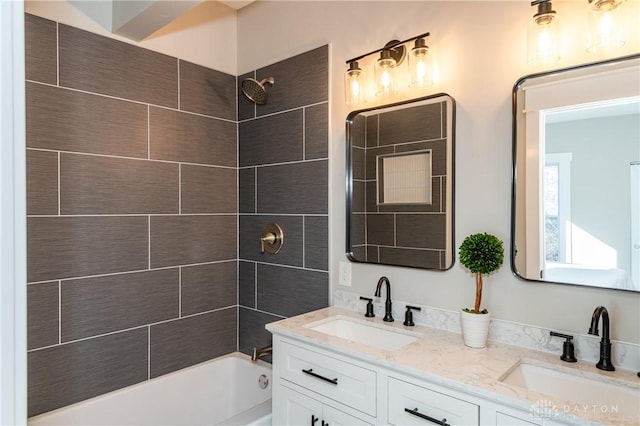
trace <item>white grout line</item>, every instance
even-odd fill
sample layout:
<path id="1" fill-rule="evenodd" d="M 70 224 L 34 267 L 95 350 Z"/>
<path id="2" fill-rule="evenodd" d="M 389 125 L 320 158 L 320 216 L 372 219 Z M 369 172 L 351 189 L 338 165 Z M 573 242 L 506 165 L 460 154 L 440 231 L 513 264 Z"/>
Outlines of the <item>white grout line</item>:
<path id="1" fill-rule="evenodd" d="M 58 279 L 58 344 L 62 343 L 61 335 L 62 321 L 62 310 L 61 306 L 62 302 L 61 297 L 62 299 L 62 281 Z"/>
<path id="2" fill-rule="evenodd" d="M 286 113 L 291 112 L 310 107 L 326 104 L 328 104 L 328 101 L 322 101 L 317 103 L 299 106 L 285 110 L 282 110 L 271 113 L 261 115 L 239 121 L 239 123 L 243 123 L 251 121 L 259 120 L 263 118 L 280 115 Z"/>
<path id="3" fill-rule="evenodd" d="M 148 356 L 147 369 L 148 367 L 147 376 L 148 381 L 151 377 L 150 378 L 151 360 L 151 327 L 152 326 L 148 325 L 148 333 L 147 337 L 148 341 L 148 345 L 147 349 L 148 351 L 147 358 Z"/>
<path id="4" fill-rule="evenodd" d="M 324 270 L 299 266 L 287 265 L 283 264 L 273 263 L 261 261 L 249 260 L 255 262 L 257 266 L 257 264 L 270 266 L 283 267 L 283 268 L 299 270 L 304 271 L 310 271 L 315 272 L 328 273 L 328 270 Z M 257 284 L 256 282 L 256 286 L 257 288 Z"/>
<path id="5" fill-rule="evenodd" d="M 238 167 L 241 169 L 246 169 L 255 167 L 260 168 L 276 166 L 284 165 L 299 164 L 304 164 L 308 163 L 317 162 L 328 161 L 328 158 L 313 158 L 315 159 L 303 160 L 297 160 L 285 162 L 271 163 L 254 165 L 244 166 Z"/>
<path id="6" fill-rule="evenodd" d="M 104 214 L 77 214 L 55 215 L 27 215 L 28 218 L 67 217 L 67 218 L 98 217 L 185 217 L 208 216 L 233 216 L 237 216 L 237 214 L 233 212 L 227 213 L 185 213 L 181 214 L 177 213 L 157 213 L 153 214 L 143 213 L 136 213 L 126 214 L 122 213 Z"/>
<path id="7" fill-rule="evenodd" d="M 303 214 L 302 219 L 302 267 L 305 268 L 306 264 L 306 253 L 305 236 L 306 232 L 305 231 L 305 217 Z"/>
<path id="8" fill-rule="evenodd" d="M 306 155 L 306 107 L 302 109 L 302 155 L 303 161 L 307 160 Z"/>
<path id="9" fill-rule="evenodd" d="M 257 262 L 254 262 L 253 269 L 254 267 L 254 306 L 256 310 L 258 306 L 258 279 Z"/>
<path id="10" fill-rule="evenodd" d="M 136 104 L 163 109 L 206 118 L 237 124 L 236 120 L 208 115 L 196 112 L 189 111 L 152 103 L 134 100 L 115 96 L 78 89 L 70 87 L 56 85 L 28 79 L 25 79 L 25 82 L 45 86 L 54 87 L 60 89 L 102 97 L 126 102 Z"/>
<path id="11" fill-rule="evenodd" d="M 182 315 L 182 267 L 179 268 L 178 294 L 178 300 L 179 304 L 178 309 L 178 315 L 181 319 Z"/>
<path id="12" fill-rule="evenodd" d="M 27 150 L 32 151 L 52 152 L 76 155 L 82 156 L 101 157 L 117 159 L 131 160 L 149 162 L 155 162 L 173 164 L 180 164 L 197 166 L 201 167 L 216 168 L 234 170 L 237 168 L 233 166 L 216 165 L 201 163 L 194 163 L 177 160 L 167 160 L 124 156 L 105 154 L 96 153 L 78 152 L 70 151 L 39 148 L 29 148 L 28 146 Z"/>
<path id="13" fill-rule="evenodd" d="M 56 22 L 56 87 L 59 87 L 60 83 L 60 67 L 59 40 L 59 24 L 60 23 Z"/>
<path id="14" fill-rule="evenodd" d="M 148 220 L 148 265 L 148 269 L 151 270 L 151 215 L 147 216 Z"/>
<path id="15" fill-rule="evenodd" d="M 254 166 L 254 212 L 252 213 L 257 214 L 258 212 L 258 168 Z"/>
<path id="16" fill-rule="evenodd" d="M 150 107 L 151 106 L 147 105 L 147 160 L 151 160 L 150 151 L 151 130 L 150 119 Z"/>
<path id="17" fill-rule="evenodd" d="M 61 177 L 60 179 L 61 171 L 61 165 L 60 167 L 61 159 L 61 154 L 62 153 L 58 152 L 57 159 L 57 183 L 58 189 L 57 193 L 58 203 L 57 216 L 61 216 Z"/>
<path id="18" fill-rule="evenodd" d="M 181 192 L 182 186 L 181 187 L 182 182 L 182 165 L 180 162 L 178 165 L 178 212 L 181 216 L 182 212 L 182 190 Z"/>

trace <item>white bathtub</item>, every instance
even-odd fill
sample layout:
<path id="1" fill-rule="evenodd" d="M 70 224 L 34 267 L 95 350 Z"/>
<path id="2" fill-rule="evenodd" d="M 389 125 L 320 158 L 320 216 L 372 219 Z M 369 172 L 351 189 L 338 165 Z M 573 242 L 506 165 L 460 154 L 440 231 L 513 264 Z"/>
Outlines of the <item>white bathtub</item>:
<path id="1" fill-rule="evenodd" d="M 248 356 L 237 352 L 138 384 L 30 418 L 27 425 L 223 425 L 271 425 L 271 366 L 261 361 L 253 364 Z M 268 386 L 263 390 L 259 385 L 259 377 L 264 374 L 268 380 Z"/>

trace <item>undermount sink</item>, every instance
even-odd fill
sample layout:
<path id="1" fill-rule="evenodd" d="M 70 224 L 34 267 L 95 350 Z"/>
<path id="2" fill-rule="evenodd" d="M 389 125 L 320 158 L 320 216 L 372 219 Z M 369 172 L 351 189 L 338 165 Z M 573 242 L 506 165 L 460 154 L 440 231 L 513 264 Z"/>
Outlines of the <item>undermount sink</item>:
<path id="1" fill-rule="evenodd" d="M 390 351 L 394 351 L 419 339 L 422 335 L 418 333 L 398 329 L 388 326 L 339 315 L 321 321 L 306 325 L 306 328 L 359 343 Z"/>
<path id="2" fill-rule="evenodd" d="M 517 386 L 564 400 L 592 407 L 597 410 L 604 410 L 634 417 L 640 416 L 640 385 L 610 377 L 530 360 L 521 360 L 517 365 L 506 372 L 500 379 L 503 383 Z"/>

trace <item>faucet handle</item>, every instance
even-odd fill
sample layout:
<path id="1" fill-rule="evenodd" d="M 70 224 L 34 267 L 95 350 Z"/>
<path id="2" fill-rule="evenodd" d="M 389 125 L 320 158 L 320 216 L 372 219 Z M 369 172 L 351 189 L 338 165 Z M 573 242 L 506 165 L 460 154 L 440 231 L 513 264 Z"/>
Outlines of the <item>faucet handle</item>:
<path id="1" fill-rule="evenodd" d="M 403 325 L 408 326 L 415 326 L 415 324 L 413 320 L 413 315 L 412 310 L 416 310 L 419 311 L 422 309 L 419 307 L 407 305 L 406 306 L 405 319 L 403 323 Z"/>
<path id="2" fill-rule="evenodd" d="M 362 300 L 366 300 L 367 301 L 365 317 L 375 317 L 375 315 L 373 311 L 373 302 L 372 304 L 373 299 L 360 296 L 361 301 Z"/>
<path id="3" fill-rule="evenodd" d="M 549 335 L 559 337 L 566 339 L 563 345 L 563 352 L 560 359 L 566 362 L 578 362 L 574 354 L 574 345 L 572 341 L 574 336 L 555 332 L 551 331 Z"/>

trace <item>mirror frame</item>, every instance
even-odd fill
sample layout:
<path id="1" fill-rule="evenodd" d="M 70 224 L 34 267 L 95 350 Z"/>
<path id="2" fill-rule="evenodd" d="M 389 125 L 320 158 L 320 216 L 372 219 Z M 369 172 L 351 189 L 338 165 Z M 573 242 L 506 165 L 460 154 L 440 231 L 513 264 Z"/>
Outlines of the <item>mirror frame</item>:
<path id="1" fill-rule="evenodd" d="M 346 199 L 346 255 L 349 260 L 356 263 L 367 263 L 379 265 L 405 267 L 415 269 L 442 272 L 451 269 L 455 264 L 456 257 L 455 242 L 455 141 L 456 119 L 456 103 L 454 98 L 445 92 L 403 101 L 360 109 L 350 112 L 346 119 L 346 171 L 345 175 Z M 350 126 L 355 116 L 362 113 L 398 107 L 435 99 L 440 97 L 447 98 L 451 105 L 451 128 L 447 138 L 451 147 L 449 160 L 450 164 L 451 176 L 449 185 L 450 189 L 450 195 L 447 199 L 447 206 L 450 210 L 450 217 L 448 221 L 451 228 L 447 230 L 450 234 L 447 239 L 451 247 L 451 263 L 445 268 L 435 268 L 379 262 L 371 262 L 359 260 L 353 255 L 352 246 L 352 211 L 353 191 L 352 136 Z"/>
<path id="2" fill-rule="evenodd" d="M 618 64 L 627 61 L 640 59 L 640 54 L 633 54 L 625 56 L 568 67 L 537 73 L 526 75 L 518 79 L 513 87 L 512 94 L 512 182 L 511 201 L 510 260 L 512 273 L 518 278 L 524 281 L 532 283 L 558 284 L 571 286 L 579 288 L 585 288 L 605 290 L 612 290 L 632 293 L 637 295 L 637 290 L 621 288 L 603 287 L 589 285 L 529 278 L 521 275 L 516 268 L 516 231 L 517 201 L 518 173 L 517 174 L 518 150 L 518 126 L 517 95 L 522 85 L 528 80 L 540 77 L 547 77 L 555 75 L 561 75 L 568 72 L 581 70 L 599 66 L 604 66 Z"/>

